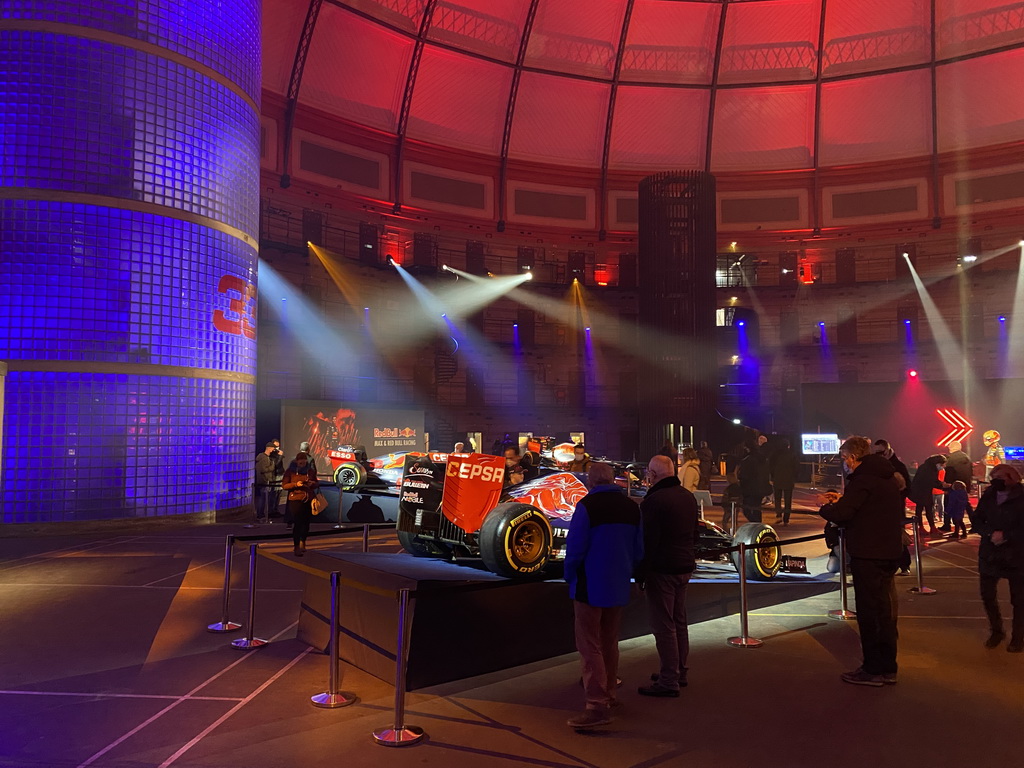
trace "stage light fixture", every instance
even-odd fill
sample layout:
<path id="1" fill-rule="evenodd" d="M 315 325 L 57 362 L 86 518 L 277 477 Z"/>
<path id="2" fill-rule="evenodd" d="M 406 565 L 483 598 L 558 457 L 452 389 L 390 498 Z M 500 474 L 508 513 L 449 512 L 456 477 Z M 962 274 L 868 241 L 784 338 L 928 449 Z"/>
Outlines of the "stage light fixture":
<path id="1" fill-rule="evenodd" d="M 588 334 L 591 330 L 591 329 L 588 325 L 588 327 L 585 327 L 585 330 Z"/>
<path id="2" fill-rule="evenodd" d="M 1000 317 L 999 315 L 998 321 L 1002 323 L 1006 321 L 1006 316 L 1002 315 Z"/>
<path id="3" fill-rule="evenodd" d="M 513 323 L 513 328 L 518 328 L 518 323 Z"/>
<path id="4" fill-rule="evenodd" d="M 822 321 L 819 321 L 818 324 L 819 327 L 825 327 L 826 323 Z"/>
<path id="5" fill-rule="evenodd" d="M 909 263 L 909 261 L 910 256 L 909 252 L 904 251 L 902 254 L 903 258 L 907 259 Z"/>
<path id="6" fill-rule="evenodd" d="M 443 272 L 444 271 L 449 271 L 449 268 L 447 264 L 442 264 L 441 268 Z"/>
<path id="7" fill-rule="evenodd" d="M 910 369 L 907 373 L 908 377 L 913 378 L 917 378 L 919 374 L 918 375 L 918 371 L 914 369 Z"/>
<path id="8" fill-rule="evenodd" d="M 968 263 L 974 263 L 979 258 L 975 255 L 966 255 L 962 257 L 962 261 Z"/>
<path id="9" fill-rule="evenodd" d="M 741 420 L 738 418 L 734 418 L 733 420 L 732 418 L 732 423 L 737 425 L 741 424 Z"/>
<path id="10" fill-rule="evenodd" d="M 525 279 L 529 281 L 533 279 L 533 275 L 532 271 L 528 271 L 527 270 Z"/>
<path id="11" fill-rule="evenodd" d="M 745 321 L 741 320 L 736 323 L 737 327 L 741 327 L 745 326 Z"/>
<path id="12" fill-rule="evenodd" d="M 909 319 L 905 319 L 904 322 L 905 325 L 911 325 L 911 320 Z"/>
<path id="13" fill-rule="evenodd" d="M 447 314 L 446 313 L 442 313 L 441 316 L 441 318 L 447 318 Z"/>
<path id="14" fill-rule="evenodd" d="M 398 266 L 397 262 L 391 257 L 389 255 L 388 260 L 388 262 L 390 266 L 396 267 Z"/>

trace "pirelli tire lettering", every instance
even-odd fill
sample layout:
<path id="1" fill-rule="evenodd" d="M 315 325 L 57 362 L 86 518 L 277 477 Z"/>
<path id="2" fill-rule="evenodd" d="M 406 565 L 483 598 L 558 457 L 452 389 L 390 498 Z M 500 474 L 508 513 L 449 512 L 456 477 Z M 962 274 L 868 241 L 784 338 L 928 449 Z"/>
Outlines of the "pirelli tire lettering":
<path id="1" fill-rule="evenodd" d="M 512 502 L 497 505 L 484 519 L 479 536 L 480 555 L 488 569 L 498 574 L 510 577 L 529 575 L 541 572 L 551 556 L 552 542 L 552 530 L 547 517 L 537 508 L 525 503 Z"/>
<path id="2" fill-rule="evenodd" d="M 766 546 L 747 550 L 745 554 L 744 562 L 740 562 L 739 553 L 734 551 L 731 555 L 732 562 L 737 569 L 744 568 L 748 580 L 768 581 L 775 577 L 782 565 L 781 547 L 776 546 Z M 779 540 L 777 533 L 771 526 L 759 523 L 747 523 L 739 528 L 733 538 L 732 545 L 737 545 L 742 541 L 745 545 L 770 544 Z"/>

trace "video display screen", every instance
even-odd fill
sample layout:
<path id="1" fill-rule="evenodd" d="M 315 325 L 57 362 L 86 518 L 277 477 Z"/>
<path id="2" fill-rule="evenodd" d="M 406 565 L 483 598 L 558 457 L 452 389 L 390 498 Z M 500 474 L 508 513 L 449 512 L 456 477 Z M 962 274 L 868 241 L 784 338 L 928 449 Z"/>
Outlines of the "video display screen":
<path id="1" fill-rule="evenodd" d="M 835 454 L 839 452 L 840 444 L 839 438 L 837 434 L 801 434 L 802 454 L 806 455 L 813 454 Z"/>

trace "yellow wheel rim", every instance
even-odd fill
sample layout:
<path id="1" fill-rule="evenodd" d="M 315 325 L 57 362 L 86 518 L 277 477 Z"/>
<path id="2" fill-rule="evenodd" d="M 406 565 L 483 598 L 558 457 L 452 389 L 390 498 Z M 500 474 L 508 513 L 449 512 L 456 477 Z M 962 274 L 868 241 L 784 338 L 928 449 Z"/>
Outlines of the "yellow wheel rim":
<path id="1" fill-rule="evenodd" d="M 515 529 L 511 543 L 513 553 L 518 561 L 525 563 L 531 563 L 539 559 L 542 554 L 544 546 L 544 530 L 540 523 L 534 520 L 526 520 Z"/>
<path id="2" fill-rule="evenodd" d="M 772 574 L 779 559 L 779 551 L 778 547 L 765 547 L 756 550 L 757 561 L 759 568 L 764 575 L 768 576 Z M 772 540 L 767 538 L 758 543 L 762 543 L 767 540 Z"/>

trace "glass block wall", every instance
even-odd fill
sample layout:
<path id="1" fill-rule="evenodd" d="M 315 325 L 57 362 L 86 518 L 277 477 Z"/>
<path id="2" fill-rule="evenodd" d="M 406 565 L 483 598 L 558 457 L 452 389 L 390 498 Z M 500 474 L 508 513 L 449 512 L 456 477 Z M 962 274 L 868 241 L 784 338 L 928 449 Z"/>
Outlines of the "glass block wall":
<path id="1" fill-rule="evenodd" d="M 172 515 L 232 509 L 250 503 L 254 453 L 255 303 L 259 141 L 260 25 L 258 0 L 222 0 L 214 4 L 184 0 L 9 0 L 0 11 L 0 303 L 0 361 L 5 361 L 0 519 L 8 524 Z"/>

